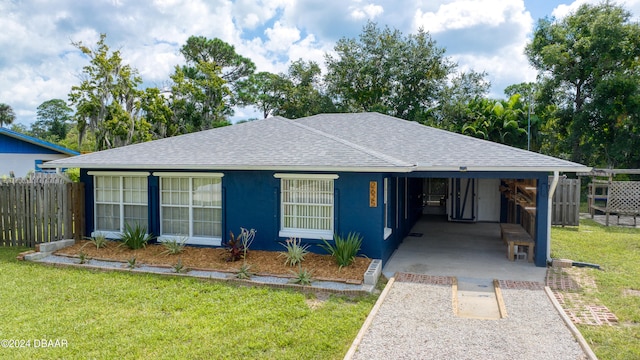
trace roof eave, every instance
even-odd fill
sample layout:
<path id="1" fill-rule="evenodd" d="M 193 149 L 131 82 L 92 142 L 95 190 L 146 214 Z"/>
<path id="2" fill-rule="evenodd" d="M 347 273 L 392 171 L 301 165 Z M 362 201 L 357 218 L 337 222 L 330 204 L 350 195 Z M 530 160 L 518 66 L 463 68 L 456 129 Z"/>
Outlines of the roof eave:
<path id="1" fill-rule="evenodd" d="M 564 173 L 590 172 L 591 167 L 581 166 L 536 166 L 532 167 L 524 166 L 461 166 L 454 167 L 450 166 L 422 166 L 418 165 L 414 171 L 435 172 L 435 171 L 454 172 L 552 172 L 556 171 Z"/>
<path id="2" fill-rule="evenodd" d="M 93 164 L 66 162 L 58 163 L 49 162 L 41 166 L 44 168 L 53 168 L 57 169 L 66 168 L 102 169 L 143 170 L 201 170 L 220 171 L 224 170 L 249 171 L 289 171 L 312 172 L 379 172 L 402 173 L 408 173 L 414 171 L 416 167 L 410 166 L 354 166 L 350 167 L 344 166 L 315 166 L 299 165 L 297 166 L 277 165 L 189 165 L 145 164 Z"/>

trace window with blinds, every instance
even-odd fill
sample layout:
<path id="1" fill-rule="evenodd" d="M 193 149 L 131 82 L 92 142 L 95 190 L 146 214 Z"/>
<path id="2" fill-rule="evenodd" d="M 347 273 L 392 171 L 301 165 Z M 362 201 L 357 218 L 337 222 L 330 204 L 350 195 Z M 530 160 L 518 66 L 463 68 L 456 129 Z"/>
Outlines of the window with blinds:
<path id="1" fill-rule="evenodd" d="M 187 244 L 219 245 L 222 234 L 222 182 L 220 177 L 212 177 L 196 176 L 192 177 L 160 176 L 161 230 L 160 241 L 175 237 L 180 239 L 185 238 Z"/>
<path id="2" fill-rule="evenodd" d="M 114 234 L 123 232 L 127 223 L 130 227 L 140 226 L 148 229 L 148 189 L 146 176 L 108 175 L 94 175 L 94 182 L 95 214 L 95 231 L 105 233 L 111 236 L 118 236 Z"/>
<path id="3" fill-rule="evenodd" d="M 290 236 L 310 238 L 319 238 L 332 239 L 334 229 L 334 178 L 299 178 L 287 177 L 281 179 L 281 236 Z"/>

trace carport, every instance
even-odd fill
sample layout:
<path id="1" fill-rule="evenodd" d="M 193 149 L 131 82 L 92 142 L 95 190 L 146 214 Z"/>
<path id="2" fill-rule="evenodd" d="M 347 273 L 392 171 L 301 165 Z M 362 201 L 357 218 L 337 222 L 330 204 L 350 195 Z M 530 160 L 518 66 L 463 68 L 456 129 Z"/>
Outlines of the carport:
<path id="1" fill-rule="evenodd" d="M 460 223 L 447 221 L 447 217 L 440 215 L 422 215 L 383 268 L 383 274 L 389 278 L 397 272 L 402 272 L 440 276 L 449 276 L 505 280 L 544 282 L 546 269 L 524 260 L 508 261 L 506 245 L 501 241 L 499 224 L 486 222 L 470 223 Z"/>
<path id="2" fill-rule="evenodd" d="M 500 223 L 511 223 L 520 225 L 534 243 L 533 250 L 535 266 L 546 267 L 548 256 L 547 236 L 549 232 L 548 224 L 550 184 L 548 172 L 498 171 L 469 171 L 463 168 L 459 171 L 419 171 L 398 176 L 395 183 L 400 185 L 395 189 L 397 197 L 389 201 L 396 207 L 391 211 L 397 225 L 393 232 L 398 237 L 397 244 L 401 249 L 414 242 L 435 247 L 433 251 L 447 242 L 443 241 L 429 242 L 434 234 L 457 234 L 460 244 L 464 243 L 464 236 L 489 233 L 486 237 L 496 238 L 496 243 L 474 243 L 467 248 L 476 252 L 474 259 L 480 259 L 482 254 L 488 249 L 499 247 L 500 259 L 507 260 L 506 253 L 502 255 L 502 243 L 500 237 Z M 422 234 L 430 239 L 416 239 L 408 234 Z M 386 257 L 391 260 L 392 252 Z"/>

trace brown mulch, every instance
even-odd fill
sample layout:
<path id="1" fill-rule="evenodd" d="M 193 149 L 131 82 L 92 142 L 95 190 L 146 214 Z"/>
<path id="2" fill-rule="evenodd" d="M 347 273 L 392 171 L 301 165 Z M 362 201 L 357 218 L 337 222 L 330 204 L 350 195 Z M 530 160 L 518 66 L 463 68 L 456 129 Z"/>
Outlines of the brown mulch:
<path id="1" fill-rule="evenodd" d="M 109 241 L 106 247 L 98 249 L 89 241 L 84 240 L 78 242 L 72 246 L 57 251 L 56 255 L 77 256 L 82 252 L 90 259 L 118 261 L 125 262 L 135 256 L 137 264 L 172 267 L 181 259 L 183 265 L 189 269 L 208 270 L 227 272 L 236 272 L 242 265 L 244 261 L 230 262 L 226 261 L 229 252 L 222 248 L 210 248 L 185 246 L 183 253 L 174 255 L 164 254 L 165 248 L 162 244 L 149 244 L 145 249 L 131 250 L 113 241 Z M 346 267 L 340 268 L 331 256 L 309 253 L 303 258 L 302 269 L 310 270 L 314 279 L 359 283 L 363 281 L 364 275 L 372 259 L 358 257 L 352 264 Z M 284 264 L 286 257 L 279 252 L 248 250 L 246 262 L 252 272 L 261 275 L 270 275 L 294 277 L 293 272 L 298 272 L 298 266 L 292 267 Z"/>

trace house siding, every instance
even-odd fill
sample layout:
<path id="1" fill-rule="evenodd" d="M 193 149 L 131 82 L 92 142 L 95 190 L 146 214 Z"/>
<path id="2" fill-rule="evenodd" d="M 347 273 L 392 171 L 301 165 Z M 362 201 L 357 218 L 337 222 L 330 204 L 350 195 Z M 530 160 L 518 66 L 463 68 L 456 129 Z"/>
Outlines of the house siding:
<path id="1" fill-rule="evenodd" d="M 35 165 L 44 162 L 66 158 L 72 156 L 75 152 L 67 149 L 60 151 L 41 145 L 24 140 L 5 133 L 0 133 L 0 176 L 8 175 L 12 172 L 17 177 L 24 177 L 31 171 L 43 171 Z M 39 139 L 33 138 L 26 135 L 14 133 L 17 136 L 29 138 L 36 142 L 43 143 L 47 143 Z M 13 133 L 1 128 L 2 132 Z M 54 144 L 49 144 L 52 146 L 58 146 Z"/>
<path id="2" fill-rule="evenodd" d="M 382 259 L 385 264 L 422 214 L 422 179 L 427 177 L 444 178 L 533 178 L 538 180 L 535 259 L 536 266 L 546 266 L 547 234 L 548 175 L 544 173 L 530 173 L 526 174 L 502 172 L 496 173 L 455 173 L 447 172 L 402 174 L 336 172 L 337 178 L 334 182 L 334 232 L 345 236 L 350 232 L 358 232 L 363 238 L 361 253 L 371 258 Z M 241 227 L 257 229 L 257 233 L 252 250 L 284 251 L 282 244 L 287 239 L 279 236 L 280 226 L 280 179 L 275 177 L 276 171 L 210 171 L 224 174 L 222 181 L 222 236 L 224 241 L 232 230 L 236 235 Z M 159 180 L 158 176 L 148 175 L 149 231 L 154 234 L 160 234 L 160 211 Z M 93 179 L 84 168 L 81 172 L 81 180 L 86 186 L 86 214 L 87 236 L 94 230 L 94 208 Z M 384 178 L 389 178 L 389 212 L 391 235 L 384 240 L 385 215 Z M 324 253 L 320 246 L 323 240 L 302 238 L 304 244 L 311 244 L 310 251 Z M 377 182 L 377 206 L 370 205 L 370 182 Z M 291 172 L 303 176 L 309 173 Z"/>
<path id="3" fill-rule="evenodd" d="M 222 214 L 222 235 L 224 241 L 232 230 L 236 235 L 241 227 L 257 229 L 257 234 L 252 248 L 258 250 L 281 251 L 285 249 L 281 244 L 287 239 L 279 236 L 280 226 L 280 179 L 276 178 L 274 171 L 215 171 L 224 173 L 222 188 L 223 209 Z M 345 236 L 350 232 L 358 232 L 363 238 L 361 253 L 373 258 L 387 259 L 402 239 L 399 228 L 389 239 L 383 241 L 384 220 L 383 193 L 382 188 L 383 178 L 382 174 L 368 173 L 350 173 L 342 172 L 334 182 L 334 232 Z M 160 234 L 160 213 L 159 180 L 158 176 L 148 175 L 148 197 L 149 231 L 154 234 Z M 87 236 L 94 230 L 94 193 L 93 176 L 88 175 L 88 169 L 82 169 L 81 174 L 81 181 L 85 183 L 86 193 L 85 197 Z M 369 181 L 378 181 L 378 199 L 376 207 L 369 207 Z M 320 253 L 324 252 L 318 245 L 323 244 L 322 240 L 303 238 L 303 243 L 311 244 L 310 250 Z M 119 171 L 118 169 L 100 170 L 103 171 Z M 308 173 L 292 172 L 303 176 Z"/>
<path id="4" fill-rule="evenodd" d="M 0 153 L 19 154 L 60 154 L 60 152 L 55 150 L 40 146 L 18 139 L 0 133 Z"/>

